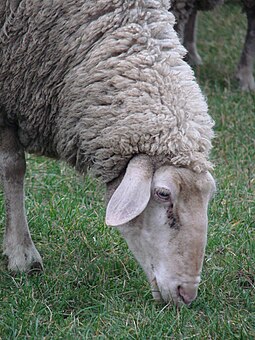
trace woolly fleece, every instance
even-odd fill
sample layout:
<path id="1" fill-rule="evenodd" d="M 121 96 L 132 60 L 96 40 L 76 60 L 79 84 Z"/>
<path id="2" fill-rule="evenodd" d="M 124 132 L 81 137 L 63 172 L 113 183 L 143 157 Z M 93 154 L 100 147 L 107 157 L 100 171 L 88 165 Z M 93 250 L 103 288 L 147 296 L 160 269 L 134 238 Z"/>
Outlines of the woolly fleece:
<path id="1" fill-rule="evenodd" d="M 197 172 L 206 171 L 212 167 L 207 157 L 211 147 L 213 121 L 207 113 L 207 105 L 191 69 L 183 60 L 185 50 L 181 45 L 173 28 L 174 16 L 167 11 L 170 6 L 169 2 L 164 0 L 108 0 L 88 1 L 78 0 L 54 1 L 25 0 L 15 1 L 15 6 L 11 8 L 11 0 L 5 0 L 4 20 L 0 29 L 0 103 L 7 123 L 17 127 L 20 141 L 26 151 L 65 160 L 80 171 L 85 173 L 87 166 L 97 176 L 108 182 L 119 176 L 133 156 L 141 153 L 149 155 L 157 167 L 163 164 L 170 164 L 187 167 Z"/>

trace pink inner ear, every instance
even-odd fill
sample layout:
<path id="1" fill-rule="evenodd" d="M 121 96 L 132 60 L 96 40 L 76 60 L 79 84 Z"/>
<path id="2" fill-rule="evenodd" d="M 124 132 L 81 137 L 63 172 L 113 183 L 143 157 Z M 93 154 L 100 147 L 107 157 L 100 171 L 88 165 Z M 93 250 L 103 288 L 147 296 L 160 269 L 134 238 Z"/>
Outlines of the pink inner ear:
<path id="1" fill-rule="evenodd" d="M 109 202 L 107 207 L 106 214 L 106 224 L 112 226 L 116 226 L 121 225 L 130 221 L 139 215 L 146 207 L 149 201 L 150 197 L 150 191 L 151 181 L 145 179 L 138 176 L 126 177 L 126 175 L 120 185 L 114 193 Z"/>
<path id="2" fill-rule="evenodd" d="M 107 206 L 106 213 L 106 224 L 110 226 L 118 226 L 126 223 L 130 221 L 139 215 L 146 207 L 149 201 L 150 197 L 151 189 L 151 185 L 153 170 L 150 163 L 148 164 L 148 159 L 146 158 L 145 160 L 137 162 L 131 162 L 134 160 L 131 160 L 124 177 L 122 181 L 119 186 L 113 194 Z"/>

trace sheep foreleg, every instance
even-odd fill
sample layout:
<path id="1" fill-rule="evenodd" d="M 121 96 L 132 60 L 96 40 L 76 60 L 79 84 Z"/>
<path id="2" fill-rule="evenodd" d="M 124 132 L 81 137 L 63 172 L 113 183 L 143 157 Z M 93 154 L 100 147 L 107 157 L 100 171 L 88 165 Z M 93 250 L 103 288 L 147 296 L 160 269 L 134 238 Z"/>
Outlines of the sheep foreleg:
<path id="1" fill-rule="evenodd" d="M 237 79 L 239 80 L 240 84 L 242 90 L 255 90 L 255 84 L 253 74 L 253 66 L 255 55 L 255 7 L 250 8 L 246 7 L 245 10 L 246 10 L 247 20 L 248 21 L 246 37 L 241 57 L 238 65 L 237 74 Z"/>
<path id="2" fill-rule="evenodd" d="M 187 56 L 186 57 L 187 62 L 191 65 L 200 65 L 202 64 L 202 60 L 199 54 L 198 54 L 196 42 L 196 35 L 197 15 L 197 10 L 194 8 L 191 13 L 187 22 L 185 26 L 184 33 L 184 39 L 183 43 L 188 52 Z"/>
<path id="3" fill-rule="evenodd" d="M 25 157 L 23 149 L 22 149 L 16 136 L 16 132 L 14 128 L 6 126 L 2 123 L 0 127 L 0 169 L 4 193 L 5 198 L 6 216 L 6 228 L 3 247 L 4 249 L 4 253 L 8 258 L 8 269 L 12 271 L 29 271 L 42 269 L 42 260 L 40 255 L 36 249 L 30 235 L 27 222 L 24 203 L 24 178 L 26 165 L 25 164 Z"/>

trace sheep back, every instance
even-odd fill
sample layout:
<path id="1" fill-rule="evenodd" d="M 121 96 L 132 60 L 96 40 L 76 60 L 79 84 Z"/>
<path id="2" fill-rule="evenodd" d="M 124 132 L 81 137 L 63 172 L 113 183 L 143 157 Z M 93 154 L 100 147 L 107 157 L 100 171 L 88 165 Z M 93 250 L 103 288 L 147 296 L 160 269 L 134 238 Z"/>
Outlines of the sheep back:
<path id="1" fill-rule="evenodd" d="M 181 46 L 173 27 L 175 18 L 167 11 L 169 3 L 163 0 L 103 1 L 91 1 L 71 0 L 64 2 L 55 0 L 49 4 L 39 1 L 21 0 L 18 9 L 6 21 L 0 33 L 1 53 L 0 81 L 1 103 L 5 108 L 7 121 L 17 125 L 20 141 L 28 152 L 37 153 L 65 160 L 82 172 L 89 166 L 93 174 L 108 182 L 120 174 L 134 155 L 140 153 L 149 155 L 158 165 L 169 164 L 188 167 L 199 172 L 207 170 L 212 166 L 207 157 L 211 147 L 212 129 L 213 123 L 207 112 L 207 105 L 199 87 L 195 81 L 193 71 L 183 60 L 185 49 Z"/>

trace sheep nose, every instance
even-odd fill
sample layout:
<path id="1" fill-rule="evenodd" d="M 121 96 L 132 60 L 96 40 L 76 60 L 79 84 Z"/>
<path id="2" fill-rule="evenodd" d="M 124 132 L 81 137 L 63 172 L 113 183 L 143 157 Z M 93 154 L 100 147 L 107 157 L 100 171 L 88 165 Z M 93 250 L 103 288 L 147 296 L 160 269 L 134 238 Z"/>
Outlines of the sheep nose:
<path id="1" fill-rule="evenodd" d="M 178 287 L 178 292 L 181 298 L 186 305 L 188 305 L 193 301 L 196 299 L 197 295 L 198 286 L 197 284 L 193 284 L 189 283 L 190 284 L 183 284 Z"/>

